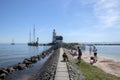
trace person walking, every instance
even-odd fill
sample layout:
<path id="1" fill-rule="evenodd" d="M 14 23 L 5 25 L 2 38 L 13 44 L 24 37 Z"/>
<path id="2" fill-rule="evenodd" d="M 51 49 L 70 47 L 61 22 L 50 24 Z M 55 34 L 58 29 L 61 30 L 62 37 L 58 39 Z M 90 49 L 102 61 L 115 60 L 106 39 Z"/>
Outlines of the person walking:
<path id="1" fill-rule="evenodd" d="M 82 52 L 80 48 L 79 47 L 78 45 L 78 56 L 77 60 L 78 58 L 78 63 L 82 62 L 81 61 Z"/>
<path id="2" fill-rule="evenodd" d="M 97 50 L 95 46 L 93 46 L 93 50 L 95 62 L 97 61 Z"/>

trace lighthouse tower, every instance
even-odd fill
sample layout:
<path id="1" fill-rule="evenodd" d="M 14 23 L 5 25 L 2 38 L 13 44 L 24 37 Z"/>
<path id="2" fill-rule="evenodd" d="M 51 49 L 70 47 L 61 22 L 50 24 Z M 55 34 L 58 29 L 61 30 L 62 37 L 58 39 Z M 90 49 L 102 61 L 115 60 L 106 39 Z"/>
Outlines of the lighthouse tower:
<path id="1" fill-rule="evenodd" d="M 56 41 L 56 33 L 54 28 L 53 33 L 53 43 L 57 42 Z"/>

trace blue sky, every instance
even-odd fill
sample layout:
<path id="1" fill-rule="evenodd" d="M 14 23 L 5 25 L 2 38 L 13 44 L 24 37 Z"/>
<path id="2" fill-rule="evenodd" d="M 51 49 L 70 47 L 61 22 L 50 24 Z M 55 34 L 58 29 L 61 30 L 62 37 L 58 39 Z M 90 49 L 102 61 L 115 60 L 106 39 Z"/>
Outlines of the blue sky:
<path id="1" fill-rule="evenodd" d="M 29 40 L 29 31 L 33 32 L 32 31 L 34 23 L 35 24 L 36 30 L 36 34 L 39 38 L 39 43 L 44 43 L 53 41 L 52 40 L 52 32 L 55 28 L 58 35 L 62 35 L 64 38 L 64 42 L 120 42 L 120 36 L 119 38 L 120 32 L 120 0 L 0 0 L 0 43 L 10 43 L 13 38 L 16 43 L 27 43 Z"/>

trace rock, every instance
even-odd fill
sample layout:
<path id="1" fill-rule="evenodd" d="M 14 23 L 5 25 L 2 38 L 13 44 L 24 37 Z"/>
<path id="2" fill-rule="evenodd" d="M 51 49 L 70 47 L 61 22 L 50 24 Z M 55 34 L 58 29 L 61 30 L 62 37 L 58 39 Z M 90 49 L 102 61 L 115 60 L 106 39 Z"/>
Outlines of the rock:
<path id="1" fill-rule="evenodd" d="M 35 57 L 31 57 L 31 61 L 32 63 L 36 63 L 38 60 L 39 59 Z"/>
<path id="2" fill-rule="evenodd" d="M 4 73 L 8 75 L 9 74 L 7 70 L 8 69 L 3 68 L 0 70 L 0 74 Z"/>
<path id="3" fill-rule="evenodd" d="M 24 60 L 31 61 L 31 58 L 27 58 Z"/>
<path id="4" fill-rule="evenodd" d="M 22 63 L 18 63 L 18 70 L 22 70 L 26 68 L 26 64 Z"/>
<path id="5" fill-rule="evenodd" d="M 18 69 L 18 64 L 14 64 L 16 65 L 13 65 L 13 68 L 16 72 Z"/>
<path id="6" fill-rule="evenodd" d="M 23 64 L 26 64 L 26 67 L 31 67 L 32 66 L 32 62 L 28 60 L 25 59 L 23 62 Z"/>
<path id="7" fill-rule="evenodd" d="M 7 71 L 10 73 L 15 71 L 15 69 L 11 66 L 7 68 Z"/>
<path id="8" fill-rule="evenodd" d="M 42 53 L 42 57 L 43 59 L 46 55 L 46 53 Z"/>
<path id="9" fill-rule="evenodd" d="M 1 74 L 0 75 L 0 79 L 5 79 L 6 76 L 8 76 L 4 73 L 3 73 Z"/>
<path id="10" fill-rule="evenodd" d="M 9 73 L 8 73 L 7 69 L 3 68 L 0 70 L 0 79 L 4 79 Z"/>
<path id="11" fill-rule="evenodd" d="M 40 59 L 42 58 L 42 54 L 39 55 Z"/>

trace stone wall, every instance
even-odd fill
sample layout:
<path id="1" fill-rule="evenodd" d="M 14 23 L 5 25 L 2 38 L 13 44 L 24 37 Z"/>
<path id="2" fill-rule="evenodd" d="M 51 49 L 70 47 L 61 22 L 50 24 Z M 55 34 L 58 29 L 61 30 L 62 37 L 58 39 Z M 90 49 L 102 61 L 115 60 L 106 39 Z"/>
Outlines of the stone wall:
<path id="1" fill-rule="evenodd" d="M 59 53 L 60 52 L 58 48 L 57 50 L 55 50 L 51 56 L 49 58 L 44 64 L 40 70 L 34 75 L 33 76 L 30 80 L 54 80 L 57 66 L 58 61 Z"/>

